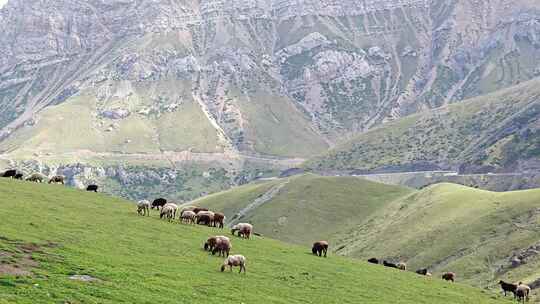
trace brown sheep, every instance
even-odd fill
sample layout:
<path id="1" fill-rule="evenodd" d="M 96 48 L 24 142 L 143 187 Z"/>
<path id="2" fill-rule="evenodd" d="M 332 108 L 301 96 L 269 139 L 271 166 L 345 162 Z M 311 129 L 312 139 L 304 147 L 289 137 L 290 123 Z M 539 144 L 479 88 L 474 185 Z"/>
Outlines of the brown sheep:
<path id="1" fill-rule="evenodd" d="M 197 207 L 192 210 L 192 211 L 196 213 L 197 214 L 202 211 L 210 211 L 206 208 Z"/>
<path id="2" fill-rule="evenodd" d="M 312 252 L 314 255 L 318 255 L 320 258 L 324 252 L 324 257 L 328 256 L 327 255 L 328 246 L 329 246 L 327 241 L 317 241 L 319 242 L 315 242 L 312 247 Z"/>
<path id="3" fill-rule="evenodd" d="M 228 237 L 224 236 L 213 236 L 208 238 L 204 245 L 204 250 L 207 251 L 212 251 L 218 242 L 222 241 L 226 241 L 230 242 L 230 240 Z"/>
<path id="4" fill-rule="evenodd" d="M 247 223 L 241 223 L 234 225 L 231 230 L 231 234 L 234 235 L 237 230 L 238 232 L 238 236 L 241 237 L 249 239 L 253 231 L 253 227 L 251 224 Z"/>
<path id="5" fill-rule="evenodd" d="M 224 222 L 226 218 L 224 214 L 222 213 L 217 213 L 217 211 L 214 215 L 214 223 L 213 225 L 215 228 L 217 224 L 218 226 L 218 228 L 223 229 L 224 227 Z"/>
<path id="6" fill-rule="evenodd" d="M 196 218 L 196 222 L 197 224 L 201 224 L 209 226 L 211 225 L 213 219 L 207 214 L 199 215 L 197 214 Z"/>
<path id="7" fill-rule="evenodd" d="M 214 255 L 218 252 L 218 256 L 227 256 L 228 258 L 232 246 L 229 239 L 227 238 L 223 238 L 217 237 L 215 246 L 212 251 L 212 255 Z"/>
<path id="8" fill-rule="evenodd" d="M 232 267 L 235 266 L 239 266 L 240 268 L 239 274 L 240 273 L 241 273 L 243 269 L 245 274 L 246 272 L 246 258 L 242 255 L 233 255 L 226 258 L 221 267 L 221 272 L 223 272 L 226 268 L 228 265 L 230 268 L 231 273 L 232 271 Z"/>
<path id="9" fill-rule="evenodd" d="M 456 277 L 455 273 L 451 272 L 447 272 L 442 275 L 442 278 L 443 280 L 455 282 L 455 277 Z"/>
<path id="10" fill-rule="evenodd" d="M 48 182 L 48 184 L 54 183 L 57 184 L 55 183 L 59 183 L 63 185 L 64 185 L 64 181 L 65 177 L 60 175 L 55 175 L 57 176 L 53 176 Z"/>
<path id="11" fill-rule="evenodd" d="M 204 250 L 207 251 L 212 251 L 214 248 L 217 242 L 217 238 L 214 236 L 208 238 L 204 245 Z"/>
<path id="12" fill-rule="evenodd" d="M 27 176 L 26 181 L 41 183 L 45 182 L 46 176 L 40 173 L 33 173 L 28 177 Z"/>
<path id="13" fill-rule="evenodd" d="M 397 268 L 401 270 L 406 270 L 407 268 L 407 267 L 406 263 L 402 262 L 400 262 L 396 264 Z"/>

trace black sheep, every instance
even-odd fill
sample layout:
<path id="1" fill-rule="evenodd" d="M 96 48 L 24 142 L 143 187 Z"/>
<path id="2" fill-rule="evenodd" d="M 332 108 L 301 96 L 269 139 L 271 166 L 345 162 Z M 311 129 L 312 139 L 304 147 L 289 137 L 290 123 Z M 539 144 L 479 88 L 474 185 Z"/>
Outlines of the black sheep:
<path id="1" fill-rule="evenodd" d="M 157 198 L 152 202 L 151 209 L 159 209 L 159 207 L 163 207 L 166 203 L 167 205 L 167 200 L 163 198 Z"/>
<path id="2" fill-rule="evenodd" d="M 387 267 L 396 268 L 397 270 L 398 266 L 396 264 L 388 262 L 385 260 L 384 259 L 383 264 L 383 265 Z"/>
<path id="3" fill-rule="evenodd" d="M 88 187 L 87 185 L 86 191 L 92 191 L 97 193 L 98 187 L 97 185 L 89 185 Z"/>
<path id="4" fill-rule="evenodd" d="M 503 291 L 505 296 L 507 295 L 507 292 L 512 292 L 514 295 L 515 298 L 515 295 L 518 285 L 516 284 L 504 282 L 505 281 L 500 280 L 499 283 Z"/>
<path id="5" fill-rule="evenodd" d="M 416 271 L 417 274 L 422 275 L 427 275 L 428 271 L 428 269 L 426 268 L 422 268 L 424 269 L 420 269 Z"/>
<path id="6" fill-rule="evenodd" d="M 327 241 L 317 241 L 319 242 L 315 242 L 312 247 L 312 254 L 317 255 L 320 257 L 321 257 L 324 252 L 324 257 L 328 256 L 327 255 L 327 252 L 329 245 Z"/>
<path id="7" fill-rule="evenodd" d="M 10 178 L 14 178 L 17 174 L 17 170 L 13 169 L 12 169 L 5 171 L 2 175 L 2 177 Z"/>
<path id="8" fill-rule="evenodd" d="M 373 264 L 379 264 L 379 260 L 376 258 L 371 258 L 366 261 Z"/>

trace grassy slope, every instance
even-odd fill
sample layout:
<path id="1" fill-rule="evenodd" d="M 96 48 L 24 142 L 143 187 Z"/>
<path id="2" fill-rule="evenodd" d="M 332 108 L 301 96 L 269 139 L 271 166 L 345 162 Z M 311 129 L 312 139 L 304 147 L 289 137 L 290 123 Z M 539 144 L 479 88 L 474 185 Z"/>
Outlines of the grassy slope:
<path id="1" fill-rule="evenodd" d="M 210 207 L 215 210 L 223 210 L 229 219 L 241 209 L 275 186 L 282 185 L 281 189 L 272 199 L 249 213 L 241 220 L 255 223 L 257 231 L 277 239 L 300 244 L 311 244 L 314 240 L 325 239 L 332 240 L 340 236 L 340 232 L 380 209 L 394 199 L 411 192 L 411 189 L 371 182 L 353 177 L 325 177 L 309 174 L 284 179 L 246 186 L 205 197 L 194 202 L 196 204 Z"/>
<path id="2" fill-rule="evenodd" d="M 540 189 L 499 193 L 480 190 L 453 184 L 437 184 L 393 202 L 384 209 L 376 213 L 367 221 L 355 227 L 341 243 L 348 246 L 340 253 L 363 258 L 374 256 L 404 260 L 413 268 L 428 267 L 438 273 L 444 271 L 455 271 L 459 277 L 477 285 L 484 287 L 496 281 L 500 278 L 513 281 L 523 280 L 529 282 L 539 278 L 540 274 L 537 270 L 540 263 L 540 257 L 532 257 L 526 265 L 510 270 L 509 257 L 515 252 L 537 243 L 540 229 L 540 215 L 537 209 L 540 198 Z"/>
<path id="3" fill-rule="evenodd" d="M 0 256 L 3 263 L 12 263 L 22 254 L 15 242 L 43 244 L 53 242 L 56 246 L 44 248 L 32 255 L 39 264 L 33 277 L 12 277 L 3 275 L 0 279 L 0 303 L 170 303 L 180 301 L 184 303 L 302 303 L 319 301 L 333 303 L 498 303 L 505 303 L 490 293 L 458 284 L 453 284 L 388 269 L 336 256 L 325 259 L 314 257 L 304 248 L 264 239 L 244 240 L 233 238 L 233 252 L 245 254 L 248 259 L 248 272 L 246 276 L 235 273 L 219 273 L 218 268 L 222 259 L 209 256 L 199 248 L 205 238 L 218 232 L 207 228 L 165 223 L 154 216 L 146 218 L 136 216 L 132 204 L 98 194 L 85 193 L 60 186 L 38 185 L 28 183 L 0 180 L 1 204 L 0 215 L 2 219 L 0 249 L 4 254 Z M 85 283 L 68 280 L 68 276 L 74 274 L 88 274 L 103 280 L 96 283 Z M 8 259 L 5 252 L 10 252 L 16 257 Z"/>
<path id="4" fill-rule="evenodd" d="M 540 78 L 481 97 L 407 117 L 384 125 L 359 136 L 321 156 L 308 161 L 304 166 L 318 170 L 371 169 L 388 166 L 397 166 L 425 162 L 444 166 L 468 163 L 478 166 L 490 166 L 496 169 L 509 166 L 518 159 L 539 158 L 540 154 L 539 132 L 535 126 L 538 122 L 540 87 Z"/>
<path id="5" fill-rule="evenodd" d="M 419 191 L 375 183 L 352 177 L 322 177 L 309 174 L 290 178 L 249 185 L 199 199 L 193 203 L 217 210 L 223 210 L 229 218 L 242 208 L 272 188 L 283 185 L 279 192 L 268 202 L 247 214 L 242 220 L 252 222 L 258 232 L 284 241 L 306 245 L 317 239 L 330 239 L 334 250 L 338 249 L 339 254 L 361 258 L 375 257 L 407 261 L 411 268 L 428 267 L 437 274 L 446 271 L 456 271 L 461 279 L 481 287 L 491 286 L 499 279 L 533 282 L 539 278 L 540 255 L 528 259 L 527 264 L 511 269 L 510 257 L 539 242 L 540 214 L 537 209 L 540 198 L 540 189 L 499 193 L 475 189 L 454 184 L 438 184 Z"/>
<path id="6" fill-rule="evenodd" d="M 173 151 L 181 151 L 191 149 L 196 152 L 217 152 L 222 151 L 218 143 L 217 132 L 210 124 L 200 108 L 193 100 L 187 97 L 186 92 L 176 87 L 169 81 L 165 81 L 146 84 L 142 87 L 134 89 L 135 93 L 125 99 L 111 101 L 109 107 L 113 109 L 118 108 L 128 109 L 133 113 L 125 119 L 113 120 L 97 116 L 99 102 L 92 93 L 81 94 L 60 105 L 48 107 L 39 116 L 37 123 L 33 126 L 27 126 L 15 132 L 13 136 L 0 144 L 2 150 L 15 150 L 14 156 L 22 157 L 31 155 L 37 151 L 52 154 L 82 150 L 98 152 L 147 153 L 157 153 L 162 150 Z M 135 112 L 148 107 L 159 107 L 179 100 L 183 101 L 175 112 L 162 112 L 159 117 L 155 115 L 140 115 Z M 161 104 L 155 105 L 156 101 L 150 96 L 160 96 L 163 100 Z M 116 83 L 114 89 L 123 90 L 123 83 Z M 110 132 L 106 131 L 111 124 L 116 124 L 117 128 Z"/>
<path id="7" fill-rule="evenodd" d="M 258 91 L 248 100 L 245 95 L 239 95 L 238 99 L 238 103 L 242 110 L 247 123 L 246 132 L 247 140 L 253 143 L 254 149 L 258 152 L 264 154 L 292 157 L 305 156 L 313 156 L 322 153 L 328 149 L 328 146 L 321 137 L 312 130 L 304 116 L 285 98 L 280 96 L 270 95 L 266 92 Z"/>

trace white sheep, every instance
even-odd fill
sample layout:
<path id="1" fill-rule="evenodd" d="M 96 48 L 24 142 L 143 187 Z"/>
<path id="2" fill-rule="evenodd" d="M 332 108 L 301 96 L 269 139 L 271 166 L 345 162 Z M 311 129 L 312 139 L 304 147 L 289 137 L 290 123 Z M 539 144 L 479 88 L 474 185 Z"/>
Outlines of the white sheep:
<path id="1" fill-rule="evenodd" d="M 235 266 L 239 266 L 240 268 L 239 274 L 240 273 L 241 273 L 243 269 L 245 274 L 246 272 L 246 258 L 242 255 L 234 255 L 227 257 L 224 261 L 222 266 L 221 267 L 221 272 L 223 272 L 228 265 L 232 273 L 232 267 Z"/>
<path id="2" fill-rule="evenodd" d="M 160 212 L 160 219 L 166 217 L 169 221 L 174 218 L 173 217 L 175 209 L 171 206 L 163 206 Z"/>
<path id="3" fill-rule="evenodd" d="M 186 211 L 182 211 L 182 212 L 179 218 L 180 218 L 180 222 L 184 222 L 195 224 L 195 221 L 196 215 L 193 211 L 189 211 L 190 210 Z"/>
<path id="4" fill-rule="evenodd" d="M 240 223 L 235 225 L 234 225 L 231 230 L 231 234 L 234 235 L 235 232 L 238 231 L 238 236 L 242 237 L 247 238 L 249 239 L 253 230 L 253 226 L 251 224 L 247 223 Z"/>
<path id="5" fill-rule="evenodd" d="M 162 207 L 167 207 L 167 206 L 173 209 L 172 219 L 175 219 L 176 217 L 176 213 L 179 208 L 177 204 L 171 203 L 167 203 Z"/>
<path id="6" fill-rule="evenodd" d="M 142 200 L 137 203 L 137 212 L 139 215 L 148 216 L 150 215 L 150 211 L 151 203 L 147 200 Z"/>

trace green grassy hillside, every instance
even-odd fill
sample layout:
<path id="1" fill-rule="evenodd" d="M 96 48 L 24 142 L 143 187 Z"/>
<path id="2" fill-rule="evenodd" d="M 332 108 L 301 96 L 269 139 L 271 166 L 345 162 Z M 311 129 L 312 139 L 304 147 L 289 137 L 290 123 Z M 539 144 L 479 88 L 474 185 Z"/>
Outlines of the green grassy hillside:
<path id="1" fill-rule="evenodd" d="M 62 187 L 0 180 L 0 217 L 2 221 L 0 227 L 0 303 L 174 303 L 318 303 L 508 303 L 492 293 L 458 284 L 450 284 L 438 279 L 421 277 L 411 273 L 392 270 L 333 255 L 325 259 L 312 256 L 308 248 L 289 245 L 268 239 L 257 238 L 250 240 L 233 239 L 233 253 L 242 253 L 248 258 L 247 275 L 218 272 L 222 259 L 210 256 L 201 249 L 202 242 L 210 235 L 226 233 L 208 228 L 168 223 L 157 219 L 155 213 L 150 217 L 140 217 L 135 214 L 134 206 L 128 202 L 98 194 L 86 193 Z M 100 280 L 93 283 L 70 280 L 71 275 L 88 275 Z M 21 275 L 17 276 L 7 274 L 16 272 Z"/>
<path id="2" fill-rule="evenodd" d="M 406 196 L 389 204 L 362 223 L 352 229 L 340 243 L 347 246 L 339 253 L 359 258 L 376 257 L 407 261 L 410 267 L 416 269 L 426 267 L 435 272 L 454 271 L 464 280 L 481 287 L 491 286 L 500 279 L 532 283 L 540 278 L 538 267 L 540 263 L 538 252 L 533 250 L 540 240 L 540 213 L 537 206 L 540 201 L 540 189 L 499 193 L 480 190 L 453 184 L 437 184 Z M 526 256 L 520 266 L 512 265 L 512 256 Z"/>
<path id="3" fill-rule="evenodd" d="M 307 244 L 319 239 L 329 239 L 335 252 L 341 255 L 365 259 L 375 257 L 396 261 L 406 261 L 412 269 L 427 267 L 437 275 L 446 271 L 453 271 L 459 274 L 460 280 L 482 287 L 494 287 L 494 283 L 501 279 L 512 281 L 522 280 L 531 283 L 540 280 L 540 255 L 537 251 L 540 247 L 540 213 L 537 206 L 540 201 L 540 189 L 508 192 L 491 192 L 454 184 L 441 183 L 419 190 L 386 185 L 351 177 L 323 177 L 310 174 L 295 177 L 252 184 L 199 199 L 193 203 L 225 212 L 229 218 L 259 198 L 270 194 L 271 198 L 259 207 L 250 209 L 240 221 L 253 222 L 257 232 L 292 243 Z M 513 265 L 513 257 L 520 257 L 521 261 Z"/>
<path id="4" fill-rule="evenodd" d="M 288 178 L 247 185 L 224 192 L 208 196 L 193 202 L 193 204 L 204 206 L 223 211 L 229 219 L 233 219 L 234 215 L 254 202 L 259 198 L 266 196 L 267 200 L 254 208 L 250 208 L 240 220 L 256 223 L 256 230 L 261 233 L 285 241 L 300 244 L 311 244 L 314 240 L 325 239 L 331 240 L 341 237 L 341 232 L 354 225 L 371 214 L 383 208 L 390 202 L 395 199 L 412 192 L 413 189 L 376 183 L 353 177 L 326 177 L 310 174 Z"/>
<path id="5" fill-rule="evenodd" d="M 350 170 L 354 169 L 369 170 L 381 168 L 407 168 L 412 171 L 419 164 L 445 168 L 454 168 L 461 165 L 468 171 L 526 170 L 528 160 L 537 160 L 540 156 L 540 132 L 538 128 L 540 113 L 540 103 L 538 99 L 540 92 L 540 79 L 536 79 L 507 89 L 459 103 L 410 116 L 388 123 L 359 136 L 321 156 L 306 162 L 305 167 L 316 170 Z"/>

